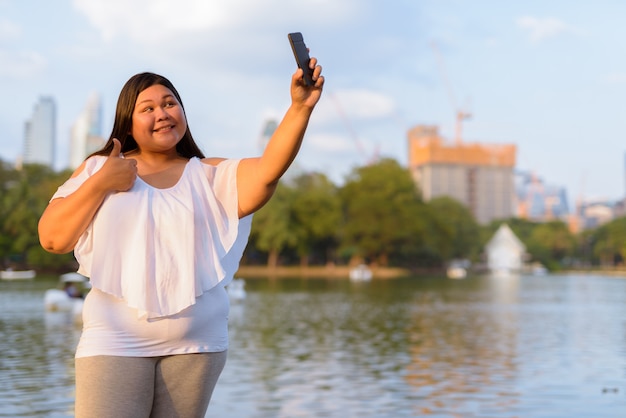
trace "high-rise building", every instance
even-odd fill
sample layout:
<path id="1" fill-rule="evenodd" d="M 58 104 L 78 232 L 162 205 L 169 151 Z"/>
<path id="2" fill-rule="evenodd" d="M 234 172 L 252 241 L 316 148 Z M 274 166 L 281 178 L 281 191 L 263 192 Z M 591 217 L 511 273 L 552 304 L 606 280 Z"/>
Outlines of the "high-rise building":
<path id="1" fill-rule="evenodd" d="M 278 122 L 275 118 L 270 118 L 265 121 L 259 140 L 259 149 L 261 153 L 264 151 L 268 143 L 278 126 Z"/>
<path id="2" fill-rule="evenodd" d="M 74 169 L 78 167 L 88 155 L 101 148 L 105 142 L 102 136 L 102 111 L 101 100 L 98 94 L 94 93 L 89 98 L 85 107 L 77 119 L 72 128 L 71 132 L 69 164 L 70 168 Z"/>
<path id="3" fill-rule="evenodd" d="M 24 145 L 24 153 L 23 162 L 42 164 L 52 167 L 55 161 L 56 133 L 56 105 L 53 97 L 41 97 L 36 104 L 31 118 L 25 122 Z"/>
<path id="4" fill-rule="evenodd" d="M 516 146 L 512 144 L 485 144 L 457 142 L 453 144 L 447 144 L 439 134 L 437 127 L 420 125 L 415 127 L 408 132 L 409 157 L 409 169 L 422 194 L 425 201 L 442 196 L 451 197 L 469 208 L 478 222 L 484 224 L 493 220 L 510 218 L 515 215 L 514 205 L 515 193 L 513 172 L 516 160 Z"/>
<path id="5" fill-rule="evenodd" d="M 542 179 L 531 172 L 519 171 L 515 174 L 516 186 L 516 201 L 517 211 L 516 215 L 521 218 L 542 222 L 559 219 L 562 220 L 567 220 L 569 212 L 566 188 L 546 184 Z"/>

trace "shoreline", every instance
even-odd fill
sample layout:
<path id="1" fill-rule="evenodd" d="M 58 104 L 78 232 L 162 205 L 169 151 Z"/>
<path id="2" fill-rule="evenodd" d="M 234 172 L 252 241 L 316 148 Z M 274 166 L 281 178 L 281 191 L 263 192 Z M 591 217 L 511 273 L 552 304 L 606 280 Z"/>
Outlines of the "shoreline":
<path id="1" fill-rule="evenodd" d="M 349 274 L 352 267 L 343 265 L 339 266 L 280 266 L 273 268 L 268 267 L 264 265 L 256 265 L 254 266 L 240 266 L 235 275 L 237 277 L 253 279 L 258 278 L 286 278 L 303 279 L 310 278 L 333 279 L 349 279 Z M 572 274 L 591 276 L 595 275 L 600 276 L 620 278 L 626 278 L 626 269 L 621 268 L 617 269 L 596 269 L 564 270 L 548 273 L 555 276 Z M 391 279 L 432 273 L 434 272 L 413 272 L 407 269 L 392 267 L 369 267 L 373 275 L 372 279 Z"/>
<path id="2" fill-rule="evenodd" d="M 605 276 L 619 278 L 626 278 L 626 269 L 592 269 L 590 270 L 565 270 L 556 272 L 551 274 L 558 275 L 571 274 L 586 275 L 590 275 Z"/>
<path id="3" fill-rule="evenodd" d="M 349 279 L 349 273 L 352 267 L 348 266 L 280 266 L 273 268 L 265 266 L 240 266 L 234 277 L 249 278 L 315 278 L 338 279 Z M 408 276 L 412 274 L 407 269 L 388 267 L 370 267 L 373 275 L 373 279 L 390 279 Z"/>

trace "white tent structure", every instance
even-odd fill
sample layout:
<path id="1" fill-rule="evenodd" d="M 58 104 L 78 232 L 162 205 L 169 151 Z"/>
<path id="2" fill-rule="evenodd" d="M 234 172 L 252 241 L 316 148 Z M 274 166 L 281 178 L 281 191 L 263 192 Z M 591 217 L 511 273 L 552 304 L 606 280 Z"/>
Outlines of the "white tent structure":
<path id="1" fill-rule="evenodd" d="M 525 246 L 513 232 L 507 224 L 502 224 L 487 244 L 485 248 L 487 259 L 487 267 L 491 273 L 509 273 L 520 272 L 523 266 L 526 250 Z"/>

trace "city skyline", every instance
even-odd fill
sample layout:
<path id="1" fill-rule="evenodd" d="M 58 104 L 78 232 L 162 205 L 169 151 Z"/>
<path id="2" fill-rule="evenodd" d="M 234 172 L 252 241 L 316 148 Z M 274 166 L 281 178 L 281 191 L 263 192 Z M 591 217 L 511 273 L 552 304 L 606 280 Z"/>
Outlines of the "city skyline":
<path id="1" fill-rule="evenodd" d="M 564 186 L 553 184 L 545 180 L 540 173 L 520 169 L 513 164 L 511 174 L 513 195 L 511 215 L 541 222 L 553 219 L 567 220 L 569 215 L 579 213 L 580 205 L 607 208 L 615 204 L 619 206 L 623 205 L 623 200 L 599 199 L 587 199 L 575 198 L 573 202 Z M 107 140 L 102 135 L 102 110 L 100 93 L 92 92 L 86 102 L 83 109 L 74 122 L 70 133 L 69 164 L 65 168 L 76 169 L 87 156 L 101 148 Z M 54 97 L 42 97 L 34 106 L 33 116 L 25 123 L 24 145 L 26 149 L 28 138 L 28 127 L 36 118 L 41 118 L 42 108 L 51 107 L 46 112 L 53 119 L 47 122 L 47 126 L 56 126 Z M 259 148 L 262 149 L 277 126 L 277 120 L 267 119 L 260 137 Z M 484 147 L 491 148 L 493 144 L 475 143 L 456 143 L 448 141 L 439 143 L 452 150 L 457 147 L 474 149 Z M 44 138 L 50 139 L 50 147 L 41 147 L 47 151 L 51 158 L 58 157 L 56 150 L 56 136 L 44 133 L 40 126 L 38 129 Z M 438 126 L 415 126 L 412 131 L 429 129 L 439 141 L 446 141 L 438 135 Z M 408 153 L 406 168 L 412 173 L 411 153 Z M 512 144 L 499 144 L 495 147 L 501 152 L 507 147 L 516 146 Z M 31 161 L 51 166 L 47 161 Z M 23 164 L 22 158 L 18 158 L 16 164 Z M 411 130 L 406 134 L 411 138 Z M 457 196 L 457 200 L 467 204 Z M 409 138 L 409 149 L 412 141 Z"/>
<path id="2" fill-rule="evenodd" d="M 437 195 L 451 197 L 469 208 L 479 223 L 514 217 L 540 222 L 559 220 L 566 222 L 573 232 L 597 227 L 617 217 L 624 216 L 626 200 L 588 199 L 578 198 L 571 202 L 565 187 L 546 182 L 539 172 L 525 171 L 515 167 L 516 146 L 512 144 L 499 144 L 471 143 L 446 141 L 441 137 L 437 126 L 420 125 L 408 132 L 410 150 L 407 167 L 426 202 Z M 26 155 L 25 162 L 18 158 L 15 165 L 19 167 L 24 162 L 36 163 L 51 166 L 50 162 L 56 154 L 56 107 L 54 98 L 41 96 L 34 106 L 32 117 L 25 123 L 24 148 L 37 148 L 36 155 Z M 101 148 L 106 143 L 101 134 L 101 99 L 98 93 L 92 92 L 74 123 L 70 133 L 69 166 L 64 168 L 76 169 L 88 155 Z M 259 146 L 263 148 L 276 127 L 276 121 L 268 118 L 261 134 Z M 295 162 L 294 172 L 302 171 Z M 424 184 L 423 175 L 429 180 Z"/>
<path id="3" fill-rule="evenodd" d="M 54 98 L 50 96 L 40 96 L 38 100 L 34 103 L 32 114 L 24 123 L 24 130 L 22 144 L 22 153 L 16 161 L 18 163 L 26 163 L 41 164 L 49 166 L 53 166 L 56 160 L 57 145 L 56 126 L 57 122 L 56 111 L 56 103 Z"/>
<path id="4" fill-rule="evenodd" d="M 511 4 L 489 1 L 467 4 L 463 2 L 403 1 L 385 3 L 372 0 L 320 1 L 311 7 L 281 0 L 271 0 L 263 4 L 241 0 L 224 4 L 214 1 L 182 0 L 174 6 L 162 0 L 125 2 L 117 0 L 63 0 L 53 3 L 30 0 L 0 0 L 0 86 L 10 100 L 0 109 L 0 159 L 12 161 L 20 154 L 24 120 L 28 119 L 34 102 L 42 95 L 56 97 L 58 113 L 57 139 L 61 165 L 69 164 L 70 131 L 93 90 L 102 95 L 102 135 L 108 137 L 118 93 L 125 81 L 136 72 L 151 70 L 170 77 L 181 93 L 193 134 L 207 155 L 238 158 L 255 155 L 267 119 L 279 119 L 289 105 L 288 82 L 295 65 L 285 34 L 301 30 L 312 54 L 319 57 L 328 81 L 323 98 L 311 122 L 303 148 L 296 161 L 301 169 L 325 172 L 339 184 L 353 167 L 366 164 L 375 155 L 391 157 L 407 165 L 407 131 L 420 124 L 439 126 L 445 139 L 456 140 L 456 114 L 462 109 L 473 116 L 462 120 L 462 141 L 485 143 L 512 143 L 518 145 L 517 169 L 535 172 L 549 183 L 566 187 L 571 202 L 580 197 L 619 200 L 625 195 L 623 117 L 626 105 L 621 98 L 626 85 L 626 58 L 621 55 L 621 17 L 626 11 L 626 3 L 603 0 L 591 5 L 561 1 Z"/>

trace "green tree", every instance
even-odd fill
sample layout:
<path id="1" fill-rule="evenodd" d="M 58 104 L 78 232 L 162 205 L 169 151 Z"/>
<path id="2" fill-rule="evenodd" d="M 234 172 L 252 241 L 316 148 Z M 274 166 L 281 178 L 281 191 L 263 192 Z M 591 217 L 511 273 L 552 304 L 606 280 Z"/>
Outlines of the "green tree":
<path id="1" fill-rule="evenodd" d="M 39 266 L 49 270 L 62 271 L 73 270 L 77 268 L 77 263 L 72 253 L 62 254 L 53 254 L 46 251 L 40 246 L 37 237 L 37 245 L 32 246 L 26 253 L 26 258 L 29 264 L 35 266 Z M 36 175 L 36 180 L 32 181 L 33 185 L 33 193 L 37 198 L 38 209 L 36 210 L 37 216 L 37 222 L 44 210 L 53 194 L 56 192 L 57 188 L 71 176 L 72 170 L 67 169 L 62 171 L 40 176 Z"/>
<path id="2" fill-rule="evenodd" d="M 19 172 L 11 167 L 8 163 L 2 161 L 0 164 L 0 264 L 6 264 L 12 252 L 13 237 L 8 232 L 7 220 L 16 204 L 14 203 L 15 199 L 11 194 L 14 194 L 13 189 L 19 186 L 20 180 Z"/>
<path id="3" fill-rule="evenodd" d="M 439 197 L 431 200 L 428 204 L 432 211 L 432 216 L 438 220 L 437 225 L 440 225 L 439 230 L 441 243 L 438 247 L 442 257 L 447 260 L 451 258 L 464 259 L 476 259 L 481 251 L 480 227 L 469 209 L 461 203 L 449 197 Z"/>
<path id="4" fill-rule="evenodd" d="M 5 264 L 14 264 L 21 268 L 27 266 L 42 269 L 67 265 L 72 263 L 73 259 L 72 255 L 54 255 L 46 253 L 41 247 L 39 243 L 37 227 L 39 219 L 50 198 L 58 186 L 69 176 L 69 172 L 56 173 L 47 166 L 35 164 L 27 164 L 20 171 L 14 170 L 8 175 L 5 165 L 1 176 L 2 180 L 0 202 L 0 253 Z"/>
<path id="5" fill-rule="evenodd" d="M 336 186 L 324 174 L 318 173 L 301 174 L 290 182 L 292 190 L 293 201 L 291 206 L 294 223 L 293 231 L 297 237 L 296 247 L 300 260 L 300 264 L 304 266 L 308 265 L 311 254 L 320 251 L 324 261 L 328 260 L 331 252 L 337 245 L 337 233 L 341 220 L 341 208 Z"/>
<path id="6" fill-rule="evenodd" d="M 296 227 L 291 206 L 293 202 L 293 190 L 287 185 L 281 182 L 269 202 L 254 215 L 251 234 L 254 242 L 257 249 L 268 253 L 268 266 L 273 268 L 278 265 L 280 252 L 289 247 L 295 247 L 297 242 L 297 236 L 294 232 Z"/>
<path id="7" fill-rule="evenodd" d="M 540 262 L 546 266 L 551 270 L 559 269 L 564 258 L 572 254 L 575 246 L 575 239 L 564 222 L 560 221 L 551 221 L 549 222 L 537 224 L 533 229 L 531 234 L 527 241 L 527 252 L 531 255 L 533 259 Z"/>
<path id="8" fill-rule="evenodd" d="M 394 250 L 390 257 L 394 265 L 412 268 L 425 268 L 440 267 L 449 257 L 452 250 L 452 241 L 454 233 L 452 226 L 446 223 L 445 219 L 437 215 L 431 206 L 422 202 L 418 199 L 405 206 L 402 218 L 407 221 L 401 228 L 401 233 L 398 237 Z"/>
<path id="9" fill-rule="evenodd" d="M 403 252 L 402 247 L 416 248 L 415 242 L 424 236 L 419 221 L 421 203 L 415 186 L 408 171 L 392 159 L 382 159 L 377 164 L 353 169 L 340 191 L 344 217 L 341 240 L 342 248 L 352 257 L 361 257 L 374 261 L 383 266 L 388 265 L 390 255 Z"/>
<path id="10" fill-rule="evenodd" d="M 599 261 L 601 265 L 615 265 L 616 261 L 623 262 L 626 258 L 626 217 L 621 217 L 599 227 L 590 234 L 590 241 L 592 244 L 592 255 Z"/>

